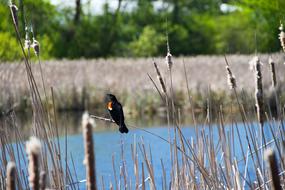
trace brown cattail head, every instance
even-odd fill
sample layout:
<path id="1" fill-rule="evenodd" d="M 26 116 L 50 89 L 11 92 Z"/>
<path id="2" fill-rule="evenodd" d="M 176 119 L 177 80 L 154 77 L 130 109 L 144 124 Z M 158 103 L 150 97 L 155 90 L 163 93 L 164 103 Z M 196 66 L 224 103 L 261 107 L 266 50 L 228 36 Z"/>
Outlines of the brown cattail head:
<path id="1" fill-rule="evenodd" d="M 279 38 L 281 46 L 282 47 L 284 52 L 285 52 L 285 34 L 283 30 L 284 30 L 283 25 L 284 24 L 280 23 L 279 31 L 280 29 Z"/>
<path id="2" fill-rule="evenodd" d="M 33 42 L 32 46 L 37 57 L 38 55 L 39 57 L 40 51 L 40 45 L 38 41 L 36 40 L 34 39 L 36 38 L 33 38 Z"/>
<path id="3" fill-rule="evenodd" d="M 166 87 L 163 79 L 159 69 L 156 63 L 157 62 L 153 62 L 157 75 L 157 77 L 160 83 L 161 87 L 162 90 L 165 95 L 167 94 L 166 89 Z"/>
<path id="4" fill-rule="evenodd" d="M 166 58 L 166 62 L 169 70 L 171 70 L 173 64 L 172 60 L 172 56 L 170 52 L 168 51 L 165 60 Z"/>
<path id="5" fill-rule="evenodd" d="M 30 139 L 26 144 L 26 151 L 28 155 L 29 165 L 28 169 L 29 175 L 29 180 L 30 188 L 33 190 L 38 190 L 40 186 L 39 185 L 39 166 L 40 168 L 39 160 L 40 162 L 39 156 L 40 158 L 41 145 L 40 140 L 35 137 L 30 137 Z"/>
<path id="6" fill-rule="evenodd" d="M 228 84 L 230 87 L 230 89 L 235 89 L 237 87 L 236 82 L 235 76 L 233 75 L 228 65 L 226 67 L 228 79 Z"/>
<path id="7" fill-rule="evenodd" d="M 92 134 L 93 121 L 92 120 L 87 112 L 86 111 L 83 115 L 82 122 L 83 134 L 84 138 L 85 154 L 84 163 L 86 166 L 86 178 L 87 180 L 86 185 L 86 189 L 89 190 L 93 190 L 97 189 L 96 180 L 95 160 L 94 151 L 94 146 Z"/>
<path id="8" fill-rule="evenodd" d="M 40 176 L 40 182 L 39 180 L 40 186 L 40 190 L 45 190 L 46 184 L 46 173 L 43 171 L 41 171 Z"/>
<path id="9" fill-rule="evenodd" d="M 262 65 L 258 57 L 256 56 L 250 61 L 250 65 L 251 65 L 256 74 L 255 79 L 256 77 L 255 95 L 256 104 L 257 116 L 259 122 L 263 127 L 263 125 L 265 118 L 263 94 L 262 79 L 261 65 Z"/>
<path id="10" fill-rule="evenodd" d="M 12 16 L 13 21 L 16 26 L 17 30 L 18 28 L 18 16 L 17 15 L 18 9 L 16 5 L 14 3 L 10 2 L 10 6 L 9 4 L 11 14 Z"/>
<path id="11" fill-rule="evenodd" d="M 273 87 L 275 88 L 277 85 L 276 75 L 275 64 L 272 58 L 273 57 L 269 57 L 269 62 L 271 74 L 272 86 Z"/>
<path id="12" fill-rule="evenodd" d="M 270 168 L 270 172 L 272 180 L 272 189 L 275 190 L 280 190 L 282 189 L 281 186 L 279 173 L 278 168 L 278 164 L 274 151 L 271 149 L 267 149 L 265 152 L 265 158 L 267 161 Z"/>
<path id="13" fill-rule="evenodd" d="M 9 190 L 16 190 L 16 182 L 15 184 L 16 176 L 16 166 L 14 162 L 9 162 L 7 166 L 7 180 L 6 189 Z"/>
<path id="14" fill-rule="evenodd" d="M 230 87 L 230 89 L 235 89 L 237 87 L 236 82 L 235 76 L 233 75 L 228 63 L 226 56 L 223 58 L 225 58 L 226 66 L 228 80 L 228 84 Z"/>

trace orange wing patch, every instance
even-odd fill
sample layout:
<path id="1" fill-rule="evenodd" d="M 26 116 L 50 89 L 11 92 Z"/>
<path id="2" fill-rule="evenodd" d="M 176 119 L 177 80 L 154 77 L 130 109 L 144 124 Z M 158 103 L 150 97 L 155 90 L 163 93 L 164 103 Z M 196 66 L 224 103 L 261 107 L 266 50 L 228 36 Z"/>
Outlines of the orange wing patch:
<path id="1" fill-rule="evenodd" d="M 112 101 L 108 102 L 107 107 L 109 110 L 112 110 L 112 102 L 110 102 Z"/>

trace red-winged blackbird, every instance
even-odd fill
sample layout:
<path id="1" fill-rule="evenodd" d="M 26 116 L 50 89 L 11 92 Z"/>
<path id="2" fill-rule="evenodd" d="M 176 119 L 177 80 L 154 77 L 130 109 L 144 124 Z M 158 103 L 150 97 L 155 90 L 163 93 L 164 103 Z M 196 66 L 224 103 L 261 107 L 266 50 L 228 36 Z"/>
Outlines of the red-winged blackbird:
<path id="1" fill-rule="evenodd" d="M 110 114 L 112 118 L 119 127 L 119 131 L 122 133 L 128 133 L 129 130 L 127 128 L 124 122 L 124 115 L 123 111 L 122 106 L 118 101 L 115 96 L 111 94 L 106 94 L 108 102 L 107 105 L 107 109 L 108 109 Z"/>

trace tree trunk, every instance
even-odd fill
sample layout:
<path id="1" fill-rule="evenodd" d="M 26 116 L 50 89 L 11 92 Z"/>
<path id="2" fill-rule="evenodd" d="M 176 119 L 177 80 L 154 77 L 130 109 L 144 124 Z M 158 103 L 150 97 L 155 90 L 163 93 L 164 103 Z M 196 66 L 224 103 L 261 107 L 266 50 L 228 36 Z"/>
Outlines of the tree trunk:
<path id="1" fill-rule="evenodd" d="M 81 0 L 76 0 L 75 14 L 74 19 L 74 23 L 77 24 L 79 22 L 81 13 Z"/>

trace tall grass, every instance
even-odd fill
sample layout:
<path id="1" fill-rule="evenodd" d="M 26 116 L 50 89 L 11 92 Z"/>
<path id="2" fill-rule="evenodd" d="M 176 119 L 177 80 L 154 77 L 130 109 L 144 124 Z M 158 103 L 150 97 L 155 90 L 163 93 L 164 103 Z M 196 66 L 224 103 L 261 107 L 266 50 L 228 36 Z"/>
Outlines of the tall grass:
<path id="1" fill-rule="evenodd" d="M 123 97 L 122 102 L 125 106 L 127 113 L 140 116 L 141 111 L 151 114 L 161 112 L 161 101 L 159 95 L 155 93 L 154 87 L 150 81 L 146 81 L 147 73 L 154 79 L 156 75 L 151 59 L 138 59 L 116 58 L 118 59 L 79 60 L 73 61 L 69 60 L 53 61 L 49 61 L 41 63 L 42 72 L 45 79 L 47 98 L 46 102 L 44 88 L 38 89 L 44 101 L 44 104 L 48 103 L 48 108 L 52 110 L 52 101 L 50 97 L 50 85 L 54 90 L 57 103 L 57 111 L 79 110 L 82 111 L 96 107 L 105 107 L 102 103 L 105 92 L 111 90 L 116 94 Z M 196 112 L 205 110 L 205 104 L 207 98 L 208 84 L 211 84 L 211 88 L 215 95 L 212 99 L 213 104 L 216 102 L 222 101 L 224 105 L 228 103 L 229 95 L 227 88 L 227 82 L 224 78 L 224 60 L 223 56 L 196 56 L 196 57 L 175 58 L 175 68 L 172 72 L 175 97 L 175 102 L 182 109 L 188 109 L 188 96 L 184 74 L 183 60 L 187 67 L 188 80 L 188 84 L 193 101 L 195 101 L 194 108 Z M 0 63 L 0 80 L 3 81 L 0 85 L 0 89 L 4 89 L 0 93 L 0 108 L 1 112 L 8 112 L 11 108 L 19 112 L 30 112 L 32 105 L 30 99 L 29 85 L 25 77 L 25 69 L 24 64 L 16 63 Z M 250 55 L 229 55 L 227 56 L 231 61 L 232 70 L 237 77 L 237 82 L 239 85 L 238 94 L 243 89 L 247 94 L 251 94 L 254 90 L 254 83 L 248 82 L 252 80 L 252 73 L 249 71 L 247 62 L 251 58 Z M 274 54 L 273 58 L 276 63 L 276 72 L 280 85 L 275 88 L 284 95 L 283 91 L 284 87 L 283 83 L 284 79 L 283 73 L 285 72 L 281 64 L 282 60 L 281 54 Z M 42 86 L 40 64 L 32 65 L 33 74 L 36 81 Z M 164 60 L 160 58 L 156 58 L 156 63 L 162 73 L 166 73 L 167 69 L 164 65 Z M 263 81 L 265 88 L 271 86 L 271 76 L 268 74 L 263 75 Z M 266 63 L 268 59 L 268 55 L 264 54 L 259 58 L 262 62 Z M 270 68 L 266 65 L 262 69 L 263 73 L 268 73 Z M 113 73 L 109 72 L 109 68 L 113 68 L 117 72 Z M 163 79 L 167 79 L 167 84 L 169 79 L 168 75 L 163 75 Z M 143 107 L 142 103 L 148 105 Z M 138 101 L 133 101 L 135 97 Z M 128 70 L 128 74 L 124 73 Z M 223 97 L 227 94 L 227 98 Z"/>

